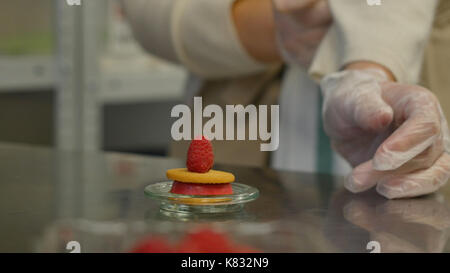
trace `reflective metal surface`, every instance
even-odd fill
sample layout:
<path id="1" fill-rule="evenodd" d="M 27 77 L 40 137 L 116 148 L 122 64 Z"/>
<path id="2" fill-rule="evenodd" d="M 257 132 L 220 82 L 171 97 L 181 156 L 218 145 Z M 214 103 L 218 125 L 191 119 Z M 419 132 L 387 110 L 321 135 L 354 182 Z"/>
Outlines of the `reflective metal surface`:
<path id="1" fill-rule="evenodd" d="M 238 182 L 254 186 L 260 190 L 260 197 L 255 201 L 248 203 L 243 211 L 229 214 L 193 215 L 178 217 L 159 211 L 158 203 L 145 196 L 144 189 L 148 184 L 166 180 L 165 173 L 167 168 L 183 167 L 184 162 L 172 159 L 108 153 L 74 153 L 34 147 L 0 144 L 0 252 L 69 252 L 74 250 L 73 243 L 78 244 L 81 252 L 177 251 L 196 252 L 204 251 L 308 252 L 370 252 L 367 247 L 379 246 L 381 252 L 450 252 L 448 237 L 450 225 L 450 190 L 448 186 L 437 193 L 420 198 L 401 200 L 388 200 L 372 192 L 356 195 L 349 193 L 342 188 L 342 178 L 316 174 L 310 174 L 218 165 L 216 169 L 234 172 Z M 199 244 L 199 240 L 208 242 L 207 246 Z"/>

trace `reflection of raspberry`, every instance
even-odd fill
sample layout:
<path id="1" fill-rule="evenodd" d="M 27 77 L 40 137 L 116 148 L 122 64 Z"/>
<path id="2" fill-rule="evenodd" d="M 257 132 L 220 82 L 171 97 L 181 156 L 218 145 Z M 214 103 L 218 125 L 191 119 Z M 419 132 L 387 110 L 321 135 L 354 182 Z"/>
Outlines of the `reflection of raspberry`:
<path id="1" fill-rule="evenodd" d="M 185 235 L 183 239 L 179 243 L 175 250 L 176 253 L 226 253 L 233 252 L 233 247 L 232 243 L 226 235 L 209 229 L 202 229 L 197 231 L 191 232 Z"/>
<path id="2" fill-rule="evenodd" d="M 192 140 L 188 150 L 187 159 L 186 165 L 189 171 L 194 172 L 204 173 L 209 171 L 213 167 L 214 158 L 212 146 L 209 140 L 204 137 L 201 139 L 196 139 Z"/>
<path id="3" fill-rule="evenodd" d="M 203 228 L 196 231 L 190 232 L 184 236 L 184 237 L 178 244 L 174 252 L 179 253 L 253 253 L 258 252 L 257 250 L 247 246 L 238 244 L 233 241 L 227 234 L 210 229 L 206 228 Z"/>
<path id="4" fill-rule="evenodd" d="M 151 236 L 138 242 L 131 250 L 132 253 L 254 253 L 261 252 L 248 246 L 235 243 L 227 234 L 206 228 L 202 228 L 198 230 L 191 231 L 184 235 L 180 241 L 174 244 L 170 244 L 168 240 L 161 236 Z"/>
<path id="5" fill-rule="evenodd" d="M 164 237 L 150 237 L 141 241 L 132 248 L 131 252 L 134 253 L 168 253 L 172 252 L 172 248 L 169 243 L 168 243 Z"/>

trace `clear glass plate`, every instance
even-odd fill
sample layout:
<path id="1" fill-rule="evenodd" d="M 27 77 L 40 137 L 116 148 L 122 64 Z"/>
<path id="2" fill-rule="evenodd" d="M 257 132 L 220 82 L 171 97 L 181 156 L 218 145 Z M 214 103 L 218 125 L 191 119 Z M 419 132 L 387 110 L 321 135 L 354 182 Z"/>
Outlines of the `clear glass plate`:
<path id="1" fill-rule="evenodd" d="M 238 183 L 232 183 L 233 194 L 229 195 L 186 195 L 170 193 L 173 181 L 166 181 L 153 184 L 146 187 L 144 191 L 146 195 L 160 202 L 160 208 L 166 215 L 183 213 L 187 214 L 194 213 L 222 213 L 235 212 L 241 210 L 245 203 L 255 200 L 259 196 L 259 192 L 256 188 L 246 185 Z"/>

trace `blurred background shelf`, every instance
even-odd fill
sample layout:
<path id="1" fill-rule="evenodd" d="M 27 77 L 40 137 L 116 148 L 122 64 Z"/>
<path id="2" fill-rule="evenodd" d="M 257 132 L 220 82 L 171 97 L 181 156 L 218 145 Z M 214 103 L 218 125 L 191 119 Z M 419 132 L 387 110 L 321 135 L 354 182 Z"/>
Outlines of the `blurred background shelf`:
<path id="1" fill-rule="evenodd" d="M 171 107 L 182 101 L 186 72 L 183 68 L 170 64 L 144 52 L 135 41 L 116 0 L 82 1 L 82 6 L 69 6 L 62 0 L 7 0 L 0 3 L 0 100 L 0 140 L 57 146 L 66 149 L 92 150 L 101 149 L 165 155 L 169 142 L 170 131 L 168 127 Z"/>
<path id="2" fill-rule="evenodd" d="M 0 70 L 1 74 L 0 87 L 0 92 L 9 92 L 29 90 L 34 91 L 47 90 L 55 87 L 55 74 L 54 57 L 49 55 L 33 55 L 29 56 L 0 56 Z"/>
<path id="3" fill-rule="evenodd" d="M 99 94 L 100 100 L 105 103 L 126 103 L 141 102 L 144 100 L 156 101 L 173 100 L 179 100 L 182 96 L 182 87 L 186 78 L 186 72 L 178 66 L 168 64 L 154 58 L 149 57 L 143 58 L 138 58 L 133 61 L 131 66 L 123 66 L 124 60 L 122 59 L 104 57 L 101 61 L 100 89 Z"/>

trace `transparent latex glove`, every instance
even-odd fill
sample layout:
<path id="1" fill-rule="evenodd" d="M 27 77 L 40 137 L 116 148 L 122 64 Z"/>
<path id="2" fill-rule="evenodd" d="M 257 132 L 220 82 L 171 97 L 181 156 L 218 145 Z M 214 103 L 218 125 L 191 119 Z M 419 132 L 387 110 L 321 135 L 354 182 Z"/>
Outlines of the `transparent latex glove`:
<path id="1" fill-rule="evenodd" d="M 433 192 L 445 184 L 450 176 L 450 144 L 449 129 L 438 100 L 429 90 L 419 86 L 388 82 L 383 70 L 368 69 L 366 70 L 348 70 L 332 74 L 324 78 L 320 84 L 324 95 L 323 118 L 325 130 L 331 139 L 333 148 L 345 158 L 354 168 L 345 185 L 347 189 L 353 192 L 361 192 L 375 186 L 378 192 L 389 199 L 417 196 Z"/>
<path id="2" fill-rule="evenodd" d="M 326 0 L 273 0 L 274 6 L 274 17 L 276 29 L 278 46 L 281 54 L 287 63 L 300 65 L 304 67 L 308 67 L 312 61 L 315 53 L 322 39 L 326 33 L 332 21 L 332 16 L 328 4 Z"/>

